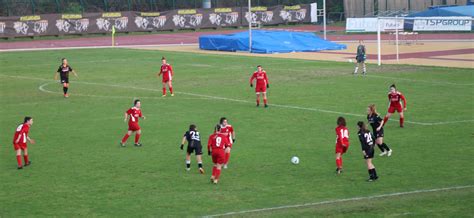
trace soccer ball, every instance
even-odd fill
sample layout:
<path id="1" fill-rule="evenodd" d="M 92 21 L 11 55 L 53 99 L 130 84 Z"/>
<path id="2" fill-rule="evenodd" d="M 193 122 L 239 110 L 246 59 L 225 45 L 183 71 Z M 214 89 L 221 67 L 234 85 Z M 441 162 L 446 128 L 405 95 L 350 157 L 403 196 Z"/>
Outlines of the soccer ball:
<path id="1" fill-rule="evenodd" d="M 291 159 L 291 163 L 296 164 L 294 165 L 299 164 L 299 158 L 295 156 L 294 155 Z"/>

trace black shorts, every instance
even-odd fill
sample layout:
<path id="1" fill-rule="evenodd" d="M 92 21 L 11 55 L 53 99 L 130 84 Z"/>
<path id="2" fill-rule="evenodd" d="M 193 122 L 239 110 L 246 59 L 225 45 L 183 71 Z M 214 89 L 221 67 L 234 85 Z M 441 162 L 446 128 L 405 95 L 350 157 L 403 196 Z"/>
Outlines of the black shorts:
<path id="1" fill-rule="evenodd" d="M 61 77 L 60 80 L 61 78 L 61 83 L 69 83 L 69 77 Z"/>
<path id="2" fill-rule="evenodd" d="M 375 137 L 376 139 L 380 137 L 384 137 L 384 129 L 382 128 L 381 127 L 380 131 L 375 131 Z"/>
<path id="3" fill-rule="evenodd" d="M 364 150 L 365 152 L 364 159 L 370 159 L 374 157 L 374 146 L 372 145 L 373 146 L 369 146 L 365 149 Z"/>
<path id="4" fill-rule="evenodd" d="M 365 55 L 360 55 L 356 56 L 356 59 L 357 63 L 365 62 L 366 58 L 365 59 Z"/>
<path id="5" fill-rule="evenodd" d="M 195 155 L 202 155 L 202 148 L 201 144 L 196 144 L 192 146 L 188 144 L 187 151 L 188 154 L 193 154 L 191 153 L 195 152 Z"/>

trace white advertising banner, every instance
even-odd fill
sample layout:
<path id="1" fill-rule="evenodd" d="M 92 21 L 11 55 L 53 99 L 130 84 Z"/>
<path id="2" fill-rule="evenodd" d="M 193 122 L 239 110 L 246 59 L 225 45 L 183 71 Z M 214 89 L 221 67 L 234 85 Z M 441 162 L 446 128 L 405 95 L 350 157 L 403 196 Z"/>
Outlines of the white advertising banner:
<path id="1" fill-rule="evenodd" d="M 377 32 L 377 22 L 378 18 L 348 18 L 346 21 L 346 32 Z M 398 28 L 399 30 L 403 30 L 403 27 L 404 23 L 402 19 L 397 19 L 393 18 L 395 19 L 380 19 L 381 31 L 383 32 L 390 31 L 394 31 Z"/>
<path id="2" fill-rule="evenodd" d="M 421 18 L 415 18 L 413 26 L 413 31 L 471 31 L 472 25 L 472 17 L 423 17 Z"/>

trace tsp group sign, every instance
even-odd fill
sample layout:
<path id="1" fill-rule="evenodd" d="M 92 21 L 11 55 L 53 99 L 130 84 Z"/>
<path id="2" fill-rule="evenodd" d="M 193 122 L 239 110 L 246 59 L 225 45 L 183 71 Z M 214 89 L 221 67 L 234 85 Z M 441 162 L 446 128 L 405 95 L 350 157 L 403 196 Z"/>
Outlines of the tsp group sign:
<path id="1" fill-rule="evenodd" d="M 471 31 L 472 21 L 472 17 L 426 17 L 424 18 L 415 18 L 413 26 L 413 31 Z"/>

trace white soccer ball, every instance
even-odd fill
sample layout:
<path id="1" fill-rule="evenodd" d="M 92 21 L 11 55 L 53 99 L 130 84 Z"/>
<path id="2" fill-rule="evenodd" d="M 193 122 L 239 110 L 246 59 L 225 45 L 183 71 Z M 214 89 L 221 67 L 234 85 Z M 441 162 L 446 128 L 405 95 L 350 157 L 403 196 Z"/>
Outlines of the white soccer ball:
<path id="1" fill-rule="evenodd" d="M 353 63 L 353 59 L 348 59 L 349 64 L 350 63 Z"/>
<path id="2" fill-rule="evenodd" d="M 294 165 L 299 164 L 299 158 L 295 156 L 294 155 L 291 159 L 291 163 L 296 164 Z"/>

